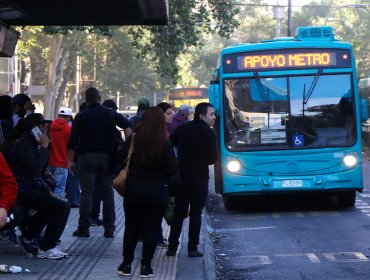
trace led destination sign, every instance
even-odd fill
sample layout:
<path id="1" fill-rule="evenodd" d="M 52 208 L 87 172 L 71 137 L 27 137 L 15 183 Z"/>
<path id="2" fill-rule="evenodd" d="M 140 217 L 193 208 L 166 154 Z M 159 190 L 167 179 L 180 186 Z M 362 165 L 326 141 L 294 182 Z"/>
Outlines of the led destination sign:
<path id="1" fill-rule="evenodd" d="M 311 66 L 329 66 L 336 65 L 336 60 L 335 53 L 331 52 L 325 52 L 321 53 L 311 53 L 289 54 L 282 54 L 260 55 L 252 55 L 254 56 L 247 55 L 242 57 L 238 57 L 238 68 L 241 69 L 278 68 L 300 67 Z"/>
<path id="2" fill-rule="evenodd" d="M 350 67 L 350 58 L 348 50 L 324 49 L 319 50 L 317 49 L 283 49 L 285 50 L 264 51 L 233 54 L 225 55 L 224 60 L 224 72 L 255 71 L 281 69 L 293 69 L 316 68 L 326 68 L 330 67 L 334 68 L 343 67 Z"/>
<path id="3" fill-rule="evenodd" d="M 173 89 L 175 90 L 171 90 L 170 96 L 173 98 L 186 98 L 186 97 L 190 98 L 195 97 L 193 98 L 202 97 L 206 97 L 207 92 L 208 94 L 208 89 Z"/>

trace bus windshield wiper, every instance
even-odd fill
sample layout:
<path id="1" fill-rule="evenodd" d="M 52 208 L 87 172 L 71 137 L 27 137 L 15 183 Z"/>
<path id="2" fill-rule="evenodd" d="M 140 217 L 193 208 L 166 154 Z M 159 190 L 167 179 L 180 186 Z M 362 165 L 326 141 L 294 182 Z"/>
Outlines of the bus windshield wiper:
<path id="1" fill-rule="evenodd" d="M 311 96 L 315 88 L 319 78 L 321 75 L 323 71 L 323 70 L 321 67 L 317 72 L 308 90 L 307 94 L 305 94 L 305 85 L 304 83 L 303 96 L 303 104 L 306 105 Z"/>
<path id="2" fill-rule="evenodd" d="M 264 105 L 264 108 L 270 111 L 270 106 L 268 102 L 269 102 L 269 95 L 266 91 L 266 94 L 263 88 L 263 85 L 261 81 L 261 79 L 258 73 L 259 72 L 254 72 L 254 77 L 257 83 L 259 91 L 262 101 Z"/>

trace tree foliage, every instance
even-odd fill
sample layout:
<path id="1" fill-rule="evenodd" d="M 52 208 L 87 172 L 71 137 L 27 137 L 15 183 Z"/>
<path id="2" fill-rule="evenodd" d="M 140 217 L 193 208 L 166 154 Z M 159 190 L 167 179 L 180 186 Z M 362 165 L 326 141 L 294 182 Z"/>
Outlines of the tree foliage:
<path id="1" fill-rule="evenodd" d="M 300 12 L 296 12 L 293 17 L 293 27 L 310 25 L 317 26 L 322 26 L 326 23 L 333 27 L 336 38 L 351 43 L 353 46 L 356 57 L 357 68 L 359 78 L 367 77 L 370 73 L 370 59 L 369 55 L 370 47 L 370 38 L 369 33 L 370 23 L 370 19 L 369 15 L 370 7 L 366 8 L 361 8 L 361 4 L 369 5 L 369 1 L 365 0 L 350 4 L 345 0 L 324 0 L 320 1 L 313 1 L 303 8 Z M 318 6 L 318 8 L 312 8 L 312 6 Z"/>
<path id="2" fill-rule="evenodd" d="M 137 55 L 141 57 L 151 57 L 160 76 L 175 84 L 179 79 L 179 69 L 176 58 L 188 47 L 198 46 L 201 32 L 214 32 L 227 38 L 238 25 L 234 17 L 238 13 L 238 9 L 233 6 L 230 0 L 190 0 L 186 1 L 180 0 L 169 1 L 169 11 L 170 17 L 168 26 L 142 26 L 130 28 L 130 34 L 132 41 L 138 52 Z"/>

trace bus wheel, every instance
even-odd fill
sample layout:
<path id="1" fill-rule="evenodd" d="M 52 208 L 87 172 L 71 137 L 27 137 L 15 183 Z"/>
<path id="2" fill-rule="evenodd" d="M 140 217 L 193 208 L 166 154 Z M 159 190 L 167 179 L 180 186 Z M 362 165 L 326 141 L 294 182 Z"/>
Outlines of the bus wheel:
<path id="1" fill-rule="evenodd" d="M 232 196 L 223 196 L 224 206 L 227 210 L 235 210 L 237 207 L 237 198 Z"/>
<path id="2" fill-rule="evenodd" d="M 352 207 L 355 205 L 356 195 L 356 191 L 346 191 L 342 192 L 338 192 L 336 195 L 338 203 L 339 206 L 344 207 Z"/>

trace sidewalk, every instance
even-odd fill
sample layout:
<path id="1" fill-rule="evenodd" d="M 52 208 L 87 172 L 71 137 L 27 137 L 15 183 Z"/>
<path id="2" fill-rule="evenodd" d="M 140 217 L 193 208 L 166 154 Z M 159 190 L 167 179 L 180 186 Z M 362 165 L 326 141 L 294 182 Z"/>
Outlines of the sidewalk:
<path id="1" fill-rule="evenodd" d="M 90 280 L 101 279 L 140 279 L 140 256 L 142 243 L 138 243 L 135 254 L 135 259 L 132 265 L 132 276 L 121 276 L 117 274 L 116 270 L 118 266 L 122 261 L 122 248 L 124 225 L 124 217 L 122 203 L 122 198 L 116 194 L 115 202 L 116 204 L 116 230 L 114 238 L 103 238 L 103 227 L 90 227 L 90 238 L 81 238 L 73 237 L 72 232 L 77 228 L 78 214 L 78 208 L 71 209 L 70 216 L 65 230 L 61 238 L 60 248 L 69 254 L 69 257 L 61 260 L 51 260 L 32 258 L 26 256 L 18 245 L 9 244 L 0 240 L 0 264 L 14 265 L 22 267 L 23 271 L 19 274 L 0 274 L 0 279 L 37 279 L 41 280 L 66 279 L 86 279 Z M 213 250 L 209 237 L 206 224 L 206 218 L 204 216 L 199 248 L 205 253 L 203 258 L 187 258 L 187 239 L 188 219 L 185 220 L 183 232 L 181 239 L 180 249 L 176 257 L 166 257 L 166 249 L 161 249 L 157 248 L 152 265 L 154 272 L 154 276 L 150 279 L 177 280 L 210 279 L 215 279 L 215 274 Z M 164 237 L 168 236 L 170 229 L 165 222 L 162 224 Z M 26 268 L 31 272 L 24 272 Z"/>

